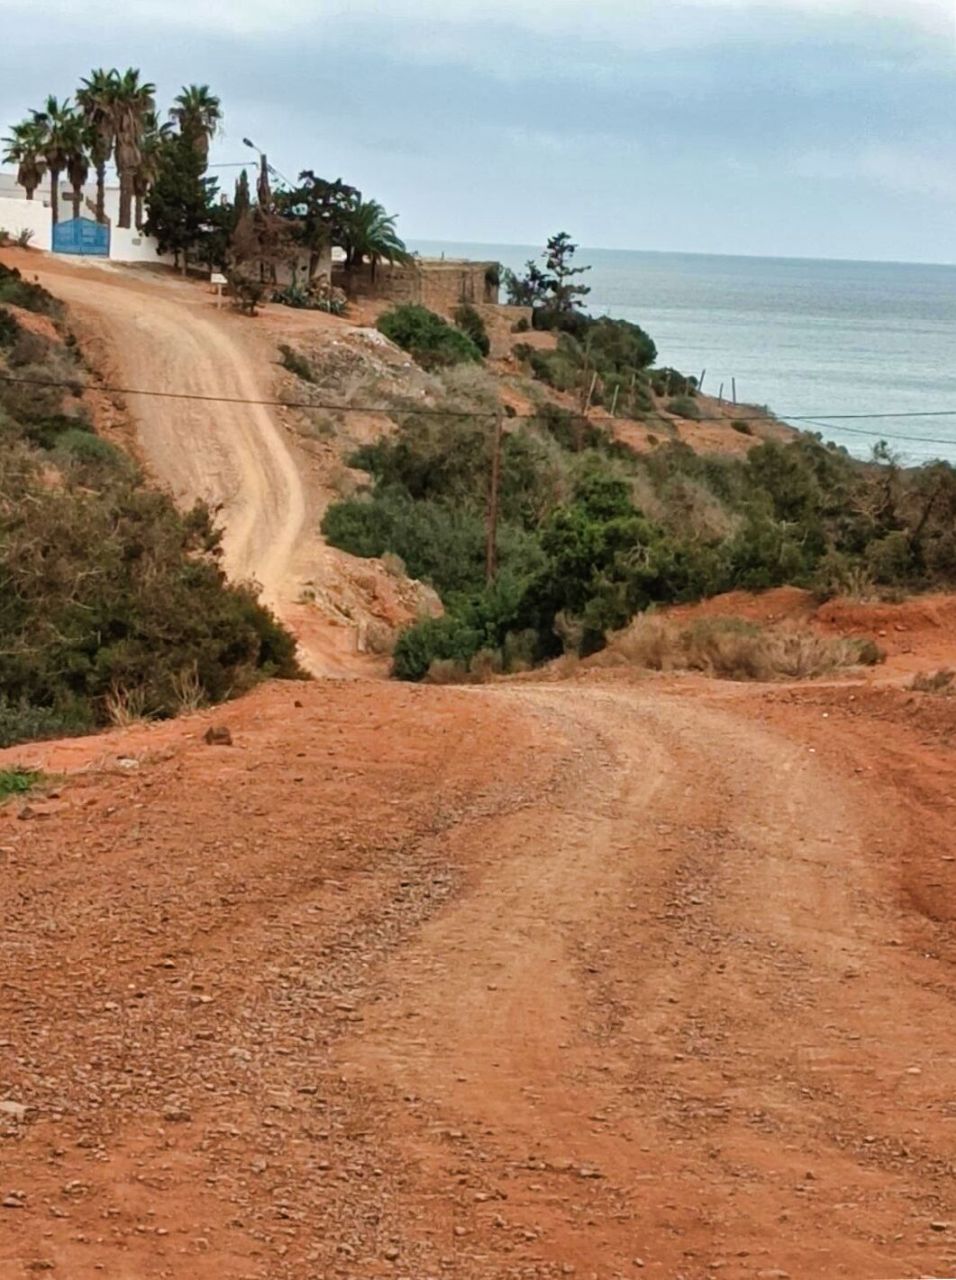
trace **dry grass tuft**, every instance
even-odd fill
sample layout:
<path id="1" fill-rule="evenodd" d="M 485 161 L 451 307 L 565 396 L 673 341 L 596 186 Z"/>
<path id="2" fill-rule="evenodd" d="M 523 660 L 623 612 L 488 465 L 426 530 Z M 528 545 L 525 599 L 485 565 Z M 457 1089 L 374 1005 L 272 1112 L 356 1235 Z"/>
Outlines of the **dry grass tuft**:
<path id="1" fill-rule="evenodd" d="M 611 640 L 610 651 L 632 664 L 657 671 L 685 670 L 698 671 L 722 679 L 770 681 L 781 679 L 811 679 L 853 666 L 877 664 L 885 657 L 872 641 L 819 635 L 812 631 L 789 626 L 764 627 L 738 618 L 704 619 L 687 625 L 655 614 L 644 614 Z"/>
<path id="2" fill-rule="evenodd" d="M 913 691 L 934 694 L 950 695 L 956 692 L 956 669 L 942 668 L 934 673 L 926 672 L 917 673 L 910 683 L 909 688 Z"/>
<path id="3" fill-rule="evenodd" d="M 147 709 L 147 691 L 141 687 L 129 688 L 115 684 L 105 698 L 105 706 L 109 723 L 115 727 L 126 727 L 150 719 Z"/>

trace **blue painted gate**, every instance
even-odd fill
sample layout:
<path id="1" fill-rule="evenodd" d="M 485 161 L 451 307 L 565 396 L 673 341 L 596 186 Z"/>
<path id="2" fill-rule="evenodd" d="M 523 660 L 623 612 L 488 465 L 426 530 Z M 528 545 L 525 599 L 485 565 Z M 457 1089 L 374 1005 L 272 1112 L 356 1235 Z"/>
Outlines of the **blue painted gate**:
<path id="1" fill-rule="evenodd" d="M 110 242 L 110 228 L 91 219 L 78 218 L 59 222 L 53 228 L 52 247 L 54 252 L 82 255 L 109 256 Z"/>

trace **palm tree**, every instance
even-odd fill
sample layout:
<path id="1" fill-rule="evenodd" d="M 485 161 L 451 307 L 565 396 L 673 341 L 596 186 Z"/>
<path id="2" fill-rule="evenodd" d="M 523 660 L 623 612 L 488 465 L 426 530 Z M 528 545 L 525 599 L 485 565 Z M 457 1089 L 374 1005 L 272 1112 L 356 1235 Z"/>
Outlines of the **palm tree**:
<path id="1" fill-rule="evenodd" d="M 140 162 L 133 176 L 133 189 L 135 200 L 135 227 L 140 231 L 144 223 L 144 200 L 155 182 L 159 171 L 160 153 L 164 140 L 164 128 L 161 128 L 155 111 L 149 111 L 144 114 L 143 131 L 140 148 Z"/>
<path id="2" fill-rule="evenodd" d="M 40 148 L 50 176 L 52 223 L 57 224 L 59 216 L 59 192 L 60 176 L 70 161 L 75 145 L 75 117 L 68 99 L 61 102 L 49 95 L 43 111 L 32 111 L 33 120 L 40 134 Z"/>
<path id="3" fill-rule="evenodd" d="M 46 163 L 43 151 L 43 132 L 34 120 L 26 120 L 12 127 L 10 135 L 3 140 L 4 149 L 3 162 L 17 165 L 17 183 L 26 190 L 27 200 L 33 200 L 35 191 L 40 184 L 46 171 Z"/>
<path id="4" fill-rule="evenodd" d="M 178 125 L 181 136 L 191 144 L 202 159 L 204 169 L 207 161 L 210 141 L 218 132 L 222 119 L 221 99 L 210 93 L 208 85 L 186 85 L 174 101 L 175 105 L 169 111 L 170 120 Z"/>
<path id="5" fill-rule="evenodd" d="M 396 215 L 389 215 L 379 201 L 359 201 L 343 214 L 343 247 L 346 252 L 346 266 L 351 270 L 362 265 L 366 258 L 370 260 L 373 279 L 379 260 L 403 264 L 411 261 L 411 256 L 396 231 Z"/>
<path id="6" fill-rule="evenodd" d="M 155 111 L 155 85 L 141 82 L 139 70 L 131 68 L 117 78 L 114 103 L 115 159 L 120 181 L 120 203 L 118 227 L 129 229 L 131 225 L 135 175 L 140 167 L 144 124 L 147 114 Z"/>
<path id="7" fill-rule="evenodd" d="M 72 189 L 73 218 L 80 218 L 83 198 L 83 190 L 88 178 L 90 169 L 89 152 L 91 136 L 82 115 L 72 113 L 64 133 L 64 145 L 66 157 L 66 173 Z"/>
<path id="8" fill-rule="evenodd" d="M 101 224 L 106 222 L 105 203 L 105 170 L 115 145 L 116 92 L 119 81 L 117 69 L 106 70 L 101 68 L 92 71 L 76 94 L 77 103 L 91 132 L 90 149 L 92 160 L 96 170 L 97 189 L 96 200 L 96 220 Z"/>

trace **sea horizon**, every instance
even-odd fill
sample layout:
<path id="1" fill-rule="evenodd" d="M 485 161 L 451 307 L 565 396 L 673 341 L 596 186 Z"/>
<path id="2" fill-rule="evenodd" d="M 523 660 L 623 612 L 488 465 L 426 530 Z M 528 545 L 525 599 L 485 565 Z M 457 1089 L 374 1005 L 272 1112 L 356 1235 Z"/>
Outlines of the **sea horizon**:
<path id="1" fill-rule="evenodd" d="M 644 327 L 658 346 L 658 362 L 697 376 L 705 369 L 704 392 L 715 395 L 723 382 L 726 399 L 735 378 L 739 403 L 766 406 L 783 420 L 832 440 L 858 457 L 868 457 L 877 443 L 885 439 L 904 465 L 918 465 L 940 458 L 956 463 L 956 373 L 952 372 L 951 354 L 956 338 L 956 264 L 701 253 L 697 251 L 603 249 L 580 247 L 575 260 L 592 269 L 581 280 L 592 288 L 584 303 L 592 314 L 626 319 Z M 517 272 L 542 251 L 541 246 L 413 239 L 408 247 L 425 255 L 488 257 Z M 951 413 L 953 418 L 913 415 Z"/>
<path id="2" fill-rule="evenodd" d="M 577 254 L 583 265 L 587 253 L 631 255 L 637 253 L 647 256 L 715 258 L 761 261 L 872 266 L 935 267 L 956 269 L 956 261 L 946 262 L 929 259 L 862 258 L 789 254 L 765 254 L 722 251 L 692 250 L 673 250 L 653 248 L 627 248 L 579 244 Z M 537 256 L 542 255 L 544 246 L 514 242 L 444 240 L 428 237 L 412 237 L 406 242 L 412 251 L 422 253 L 419 246 L 460 247 L 527 251 Z"/>

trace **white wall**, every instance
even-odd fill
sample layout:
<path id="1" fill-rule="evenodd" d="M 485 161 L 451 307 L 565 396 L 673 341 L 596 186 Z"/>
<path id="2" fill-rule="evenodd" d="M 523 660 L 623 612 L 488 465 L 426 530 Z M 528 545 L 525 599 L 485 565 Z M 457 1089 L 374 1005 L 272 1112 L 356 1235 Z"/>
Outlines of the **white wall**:
<path id="1" fill-rule="evenodd" d="M 52 241 L 52 228 L 50 211 L 39 198 L 29 202 L 25 199 L 0 196 L 0 227 L 7 231 L 14 237 L 22 230 L 29 229 L 35 232 L 31 241 L 31 247 L 50 252 Z"/>
<path id="2" fill-rule="evenodd" d="M 119 228 L 114 224 L 111 229 L 110 248 L 110 259 L 121 262 L 139 262 L 172 264 L 174 260 L 172 255 L 160 255 L 157 250 L 155 241 L 136 229 Z"/>

